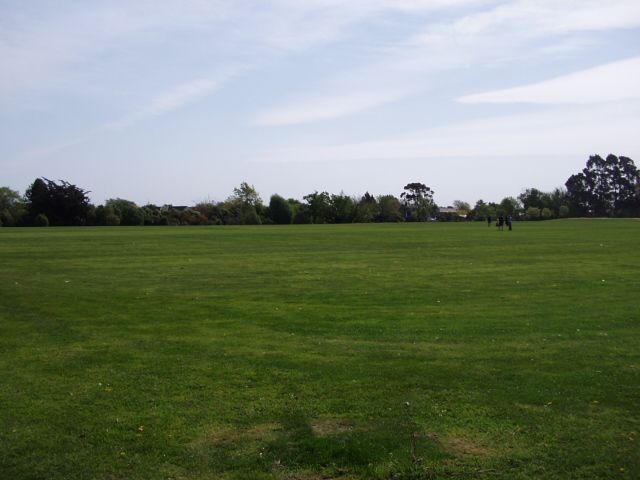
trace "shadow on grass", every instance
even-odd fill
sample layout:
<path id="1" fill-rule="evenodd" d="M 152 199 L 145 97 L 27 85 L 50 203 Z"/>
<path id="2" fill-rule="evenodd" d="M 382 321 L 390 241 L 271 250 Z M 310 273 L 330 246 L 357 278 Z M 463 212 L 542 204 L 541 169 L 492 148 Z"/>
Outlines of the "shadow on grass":
<path id="1" fill-rule="evenodd" d="M 191 445 L 204 460 L 207 469 L 226 474 L 231 478 L 244 479 L 273 479 L 306 480 L 363 478 L 405 480 L 421 480 L 439 478 L 432 466 L 452 457 L 437 440 L 416 433 L 412 425 L 400 419 L 391 419 L 361 428 L 349 420 L 336 418 L 322 418 L 310 419 L 300 411 L 294 410 L 280 416 L 277 421 L 252 425 L 245 428 L 213 428 Z"/>

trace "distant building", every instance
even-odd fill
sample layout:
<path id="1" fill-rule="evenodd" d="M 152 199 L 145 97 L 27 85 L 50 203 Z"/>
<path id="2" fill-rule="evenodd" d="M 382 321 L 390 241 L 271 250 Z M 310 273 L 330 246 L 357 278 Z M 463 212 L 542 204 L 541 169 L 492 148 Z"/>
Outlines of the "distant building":
<path id="1" fill-rule="evenodd" d="M 439 214 L 447 214 L 456 215 L 458 214 L 458 210 L 456 208 L 448 207 L 440 207 L 439 210 Z"/>
<path id="2" fill-rule="evenodd" d="M 439 207 L 437 217 L 438 220 L 458 220 L 465 219 L 467 215 L 459 213 L 458 209 L 451 207 Z"/>
<path id="3" fill-rule="evenodd" d="M 179 211 L 183 211 L 189 208 L 188 206 L 177 206 L 165 204 L 161 208 L 162 211 L 172 211 L 170 210 Z"/>

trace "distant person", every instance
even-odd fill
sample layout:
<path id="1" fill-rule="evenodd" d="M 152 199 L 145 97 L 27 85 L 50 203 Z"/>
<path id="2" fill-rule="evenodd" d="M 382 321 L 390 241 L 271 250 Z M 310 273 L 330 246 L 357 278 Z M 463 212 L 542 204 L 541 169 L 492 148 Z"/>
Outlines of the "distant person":
<path id="1" fill-rule="evenodd" d="M 492 217 L 489 215 L 487 218 L 488 223 L 488 227 L 490 227 L 492 223 Z"/>
<path id="2" fill-rule="evenodd" d="M 498 218 L 497 227 L 498 225 L 498 230 L 503 230 L 504 222 L 504 216 L 502 215 L 501 214 Z"/>
<path id="3" fill-rule="evenodd" d="M 507 223 L 509 231 L 512 231 L 512 217 L 510 214 L 507 218 Z"/>

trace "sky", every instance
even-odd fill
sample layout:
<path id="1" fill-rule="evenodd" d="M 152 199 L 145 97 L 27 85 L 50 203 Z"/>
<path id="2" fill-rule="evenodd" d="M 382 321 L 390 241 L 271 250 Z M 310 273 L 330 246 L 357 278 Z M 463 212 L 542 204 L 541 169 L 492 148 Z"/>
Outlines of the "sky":
<path id="1" fill-rule="evenodd" d="M 359 196 L 365 193 L 399 195 L 408 182 L 422 182 L 432 188 L 439 206 L 457 201 L 497 201 L 531 187 L 549 191 L 583 168 L 589 155 L 614 153 L 640 160 L 640 0 L 261 0 L 0 0 L 0 184 L 22 192 L 38 177 L 66 180 L 86 190 L 95 204 L 117 197 L 144 203 L 183 205 L 226 199 L 243 180 L 254 186 L 266 202 L 273 193 L 300 199 L 315 190 Z"/>

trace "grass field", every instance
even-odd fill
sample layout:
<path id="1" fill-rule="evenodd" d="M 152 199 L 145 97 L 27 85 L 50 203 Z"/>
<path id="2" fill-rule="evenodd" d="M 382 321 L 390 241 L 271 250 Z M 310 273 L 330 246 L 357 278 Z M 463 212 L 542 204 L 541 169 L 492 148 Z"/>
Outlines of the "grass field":
<path id="1" fill-rule="evenodd" d="M 427 479 L 436 478 L 563 479 L 640 479 L 640 220 L 567 220 L 516 224 L 513 232 L 498 232 L 482 223 L 260 227 L 193 227 L 0 229 L 0 479 Z"/>

